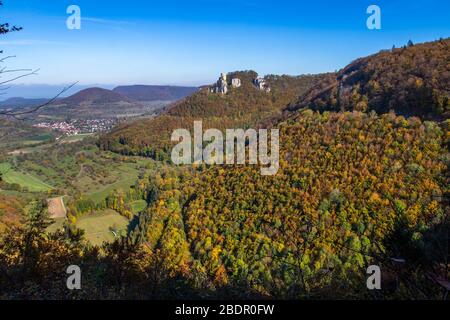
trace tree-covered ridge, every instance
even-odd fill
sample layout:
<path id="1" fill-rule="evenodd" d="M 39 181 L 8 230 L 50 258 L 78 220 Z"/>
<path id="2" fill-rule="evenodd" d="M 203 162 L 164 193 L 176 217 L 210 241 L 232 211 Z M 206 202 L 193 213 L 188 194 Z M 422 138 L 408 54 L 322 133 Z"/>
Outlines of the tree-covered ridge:
<path id="1" fill-rule="evenodd" d="M 448 184 L 447 169 L 449 154 L 443 145 L 444 133 L 435 123 L 389 114 L 382 115 L 358 113 L 322 113 L 303 111 L 280 125 L 282 146 L 280 171 L 274 177 L 261 176 L 256 167 L 247 166 L 178 167 L 163 165 L 155 172 L 141 176 L 125 197 L 143 197 L 149 206 L 135 218 L 126 237 L 100 247 L 91 246 L 83 240 L 83 235 L 72 228 L 50 235 L 45 230 L 45 210 L 31 207 L 26 225 L 3 232 L 0 242 L 0 279 L 5 285 L 0 297 L 45 298 L 191 298 L 195 297 L 356 298 L 374 298 L 365 287 L 366 267 L 370 264 L 380 264 L 384 271 L 383 290 L 377 293 L 377 298 L 439 297 L 439 287 L 428 278 L 429 273 L 445 275 L 447 254 L 445 242 L 448 228 Z M 64 286 L 64 268 L 71 264 L 81 265 L 83 272 L 83 290 L 69 293 Z M 390 258 L 405 259 L 405 264 L 398 268 Z M 113 206 L 122 202 L 119 196 L 110 199 Z"/>
<path id="2" fill-rule="evenodd" d="M 228 73 L 230 79 L 234 77 L 241 79 L 242 86 L 238 88 L 233 88 L 225 95 L 211 93 L 205 88 L 170 107 L 166 112 L 153 119 L 140 120 L 118 127 L 100 139 L 101 148 L 131 155 L 143 155 L 158 159 L 166 157 L 171 145 L 170 137 L 174 129 L 182 128 L 191 129 L 195 120 L 202 120 L 205 128 L 211 127 L 220 129 L 231 128 L 244 128 L 255 126 L 264 120 L 280 114 L 281 110 L 303 93 L 314 83 L 320 80 L 323 76 L 301 76 L 297 77 L 285 76 L 265 76 L 271 88 L 271 93 L 257 90 L 252 83 L 257 74 L 251 71 Z"/>
<path id="3" fill-rule="evenodd" d="M 308 111 L 281 125 L 281 163 L 279 173 L 273 177 L 261 177 L 258 170 L 249 166 L 221 168 L 214 167 L 203 173 L 184 212 L 187 234 L 193 257 L 199 260 L 216 283 L 244 284 L 262 293 L 270 295 L 297 298 L 296 294 L 307 296 L 338 285 L 340 281 L 351 287 L 352 280 L 363 275 L 363 267 L 372 262 L 381 263 L 384 258 L 407 255 L 410 243 L 395 243 L 405 251 L 391 251 L 389 238 L 398 232 L 408 230 L 412 233 L 411 243 L 422 250 L 435 251 L 425 239 L 425 234 L 444 221 L 447 207 L 441 200 L 448 191 L 445 176 L 449 156 L 442 144 L 442 130 L 432 122 L 422 122 L 417 118 L 406 119 L 392 114 L 379 115 L 358 113 L 326 113 L 322 115 Z M 417 256 L 408 256 L 408 264 L 426 260 L 424 251 L 417 250 Z M 346 288 L 348 297 L 358 288 Z M 431 269 L 440 267 L 435 260 Z M 445 239 L 440 239 L 441 245 L 445 245 Z M 423 271 L 418 277 L 424 279 Z"/>
<path id="4" fill-rule="evenodd" d="M 222 96 L 203 90 L 175 105 L 156 118 L 120 127 L 100 140 L 100 146 L 119 152 L 165 159 L 170 148 L 169 137 L 174 128 L 191 128 L 194 120 L 203 120 L 204 128 L 265 127 L 265 122 L 280 129 L 280 169 L 275 176 L 262 176 L 256 166 L 177 166 L 158 161 L 140 168 L 138 179 L 128 190 L 113 190 L 99 202 L 87 199 L 81 194 L 71 193 L 67 203 L 68 217 L 64 231 L 48 234 L 44 206 L 37 203 L 26 210 L 27 220 L 24 225 L 6 230 L 0 236 L 0 298 L 98 298 L 102 299 L 191 298 L 337 298 L 344 299 L 441 298 L 440 286 L 433 280 L 438 276 L 448 280 L 449 170 L 450 119 L 439 122 L 424 120 L 431 115 L 414 110 L 419 100 L 409 100 L 418 92 L 410 88 L 408 82 L 390 75 L 385 77 L 396 80 L 391 91 L 384 87 L 379 95 L 367 96 L 368 101 L 384 101 L 389 107 L 360 109 L 364 101 L 355 88 L 352 111 L 327 112 L 330 102 L 325 99 L 315 111 L 294 106 L 280 117 L 281 110 L 309 86 L 314 88 L 302 100 L 334 89 L 338 81 L 335 74 L 307 77 L 266 76 L 272 89 L 270 93 L 259 91 L 250 83 L 256 73 L 246 72 L 236 74 L 244 85 Z M 442 71 L 442 54 L 448 56 L 448 52 L 432 49 L 449 40 L 395 50 L 359 60 L 341 72 L 342 82 L 350 81 L 352 72 L 362 86 L 366 70 L 374 79 L 381 79 L 388 70 L 379 65 L 381 72 L 370 73 L 374 61 L 387 64 L 394 55 L 399 62 L 391 67 L 402 75 L 436 74 L 433 69 L 424 70 L 403 60 L 411 54 L 419 61 L 423 55 L 433 62 L 429 65 L 439 70 L 438 97 L 448 85 L 448 67 Z M 98 246 L 91 245 L 76 227 L 76 221 L 100 208 L 112 209 L 129 219 L 130 224 L 115 242 Z M 83 272 L 83 291 L 71 292 L 65 288 L 65 268 L 72 264 L 81 265 Z M 366 269 L 371 263 L 382 267 L 382 290 L 368 291 L 366 287 Z M 92 171 L 88 149 L 78 155 L 75 163 L 83 164 L 81 172 Z M 93 148 L 93 152 L 109 156 L 114 163 L 120 159 L 133 161 L 133 157 L 111 155 Z M 134 213 L 132 204 L 137 200 L 146 202 L 146 208 Z M 12 196 L 5 198 L 10 204 L 0 207 L 10 212 L 17 203 Z M 113 168 L 106 158 L 98 162 L 99 167 Z M 401 99 L 396 94 L 396 87 L 408 93 Z M 390 109 L 399 110 L 407 116 L 383 112 Z M 410 102 L 414 113 L 404 112 Z M 398 101 L 399 109 L 390 102 Z M 422 118 L 411 116 L 417 112 Z"/>
<path id="5" fill-rule="evenodd" d="M 334 111 L 354 110 L 359 111 L 374 110 L 379 113 L 384 113 L 393 110 L 398 114 L 409 116 L 418 116 L 430 119 L 444 119 L 449 118 L 450 110 L 450 38 L 416 45 L 411 44 L 402 48 L 393 48 L 365 58 L 358 59 L 350 64 L 335 75 L 319 83 L 299 98 L 298 102 L 289 107 L 292 111 L 306 106 L 321 111 L 327 110 Z"/>
<path id="6" fill-rule="evenodd" d="M 23 215 L 24 200 L 19 197 L 11 195 L 6 195 L 0 194 L 0 232 L 9 227 L 16 225 L 20 225 L 22 221 Z M 0 186 L 1 184 L 1 175 L 0 177 Z"/>

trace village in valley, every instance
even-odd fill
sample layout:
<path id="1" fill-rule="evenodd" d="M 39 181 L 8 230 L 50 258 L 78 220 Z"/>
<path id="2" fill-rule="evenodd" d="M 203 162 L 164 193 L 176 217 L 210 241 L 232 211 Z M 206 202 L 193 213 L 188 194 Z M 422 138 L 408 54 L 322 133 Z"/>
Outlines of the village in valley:
<path id="1" fill-rule="evenodd" d="M 92 133 L 104 132 L 110 130 L 119 122 L 115 119 L 74 119 L 76 120 L 58 121 L 52 121 L 40 122 L 34 125 L 34 127 L 39 128 L 48 129 L 60 132 L 68 136 L 81 134 Z"/>

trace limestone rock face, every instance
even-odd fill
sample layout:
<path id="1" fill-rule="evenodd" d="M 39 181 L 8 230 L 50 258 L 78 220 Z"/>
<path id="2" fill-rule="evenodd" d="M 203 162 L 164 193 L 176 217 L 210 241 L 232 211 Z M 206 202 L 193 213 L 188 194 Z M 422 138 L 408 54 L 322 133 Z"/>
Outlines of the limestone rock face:
<path id="1" fill-rule="evenodd" d="M 256 87 L 257 88 L 262 91 L 269 92 L 271 91 L 270 87 L 265 79 L 260 77 L 256 77 L 253 82 Z"/>
<path id="2" fill-rule="evenodd" d="M 228 92 L 227 75 L 224 73 L 222 73 L 219 79 L 216 83 L 210 90 L 210 92 L 214 93 L 225 94 Z"/>
<path id="3" fill-rule="evenodd" d="M 234 77 L 233 78 L 234 74 L 231 74 L 221 73 L 221 75 L 216 83 L 209 89 L 211 93 L 215 93 L 222 94 L 222 95 L 227 94 L 230 88 L 238 88 L 242 86 L 242 82 L 240 78 Z"/>
<path id="4" fill-rule="evenodd" d="M 241 80 L 238 78 L 233 78 L 231 84 L 233 88 L 239 88 L 241 85 Z"/>

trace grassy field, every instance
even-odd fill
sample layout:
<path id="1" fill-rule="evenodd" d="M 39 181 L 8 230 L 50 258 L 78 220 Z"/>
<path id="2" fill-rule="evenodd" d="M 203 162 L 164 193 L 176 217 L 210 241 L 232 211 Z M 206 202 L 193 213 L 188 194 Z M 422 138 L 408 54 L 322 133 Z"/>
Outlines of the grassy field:
<path id="1" fill-rule="evenodd" d="M 26 146 L 30 146 L 41 143 L 45 142 L 49 142 L 53 139 L 53 135 L 49 133 L 45 134 L 44 134 L 28 137 L 25 138 L 22 143 Z"/>
<path id="2" fill-rule="evenodd" d="M 86 196 L 91 199 L 96 203 L 100 202 L 108 196 L 111 191 L 118 190 L 126 190 L 135 183 L 137 177 L 137 173 L 129 173 L 129 176 L 122 176 L 120 180 L 114 183 L 101 187 L 98 191 L 92 192 L 86 192 Z M 84 185 L 89 186 L 89 189 L 92 189 L 92 185 L 86 184 Z"/>
<path id="3" fill-rule="evenodd" d="M 133 185 L 142 169 L 149 163 L 148 159 L 135 158 L 131 161 L 125 161 L 119 156 L 106 152 L 101 151 L 91 142 L 86 142 L 75 141 L 71 142 L 62 142 L 47 149 L 25 155 L 15 154 L 12 159 L 17 162 L 17 166 L 21 168 L 21 172 L 29 174 L 52 185 L 55 189 L 60 189 L 62 194 L 73 194 L 75 190 L 98 203 L 105 199 L 111 191 L 119 189 L 126 190 Z M 72 139 L 70 137 L 60 139 Z"/>
<path id="4" fill-rule="evenodd" d="M 29 154 L 35 152 L 37 152 L 44 151 L 48 149 L 52 146 L 51 142 L 46 144 L 33 145 L 26 147 L 22 146 L 19 148 L 15 150 L 9 152 L 10 155 L 14 155 Z"/>
<path id="5" fill-rule="evenodd" d="M 81 229 L 85 230 L 85 238 L 95 245 L 100 245 L 104 242 L 110 242 L 114 240 L 115 236 L 111 229 L 112 228 L 116 229 L 119 233 L 126 230 L 129 223 L 129 221 L 118 213 L 112 210 L 107 209 L 102 211 L 87 215 L 78 219 L 76 226 Z"/>
<path id="6" fill-rule="evenodd" d="M 148 160 L 139 160 L 135 163 L 108 160 L 106 169 L 104 173 L 104 177 L 99 177 L 94 175 L 82 174 L 77 177 L 73 184 L 79 190 L 96 203 L 100 202 L 108 196 L 111 191 L 118 190 L 122 190 L 126 191 L 129 187 L 133 185 L 138 177 L 139 173 L 139 167 L 148 163 Z M 92 163 L 87 165 L 93 168 L 95 167 Z"/>
<path id="7" fill-rule="evenodd" d="M 23 173 L 15 170 L 12 168 L 10 163 L 0 163 L 0 172 L 4 181 L 10 184 L 17 184 L 24 188 L 26 188 L 32 192 L 44 192 L 49 190 L 53 188 L 53 187 L 45 183 L 38 178 L 32 175 Z"/>
<path id="8" fill-rule="evenodd" d="M 57 218 L 52 220 L 55 221 L 49 226 L 47 227 L 46 231 L 50 233 L 53 233 L 57 231 L 62 229 L 65 221 L 66 221 L 66 218 Z"/>
<path id="9" fill-rule="evenodd" d="M 10 190 L 6 190 L 0 189 L 0 194 L 10 196 L 14 196 L 19 197 L 26 200 L 26 201 L 30 201 L 36 198 L 36 194 L 31 192 L 18 191 Z"/>
<path id="10" fill-rule="evenodd" d="M 82 134 L 67 136 L 63 136 L 59 139 L 54 135 L 48 134 L 44 134 L 32 137 L 28 137 L 20 141 L 20 144 L 16 145 L 17 149 L 9 152 L 10 155 L 30 154 L 31 153 L 44 151 L 50 148 L 57 146 L 61 144 L 65 144 L 79 142 L 85 139 L 85 138 L 95 136 L 91 133 L 85 133 L 87 134 Z M 51 140 L 56 137 L 56 142 Z"/>
<path id="11" fill-rule="evenodd" d="M 131 207 L 134 214 L 136 214 L 144 210 L 147 206 L 147 202 L 144 200 L 138 200 L 131 203 Z"/>
<path id="12" fill-rule="evenodd" d="M 48 130 L 39 128 L 32 127 L 31 125 L 21 121 L 11 121 L 3 119 L 0 119 L 0 151 L 11 151 L 15 149 L 21 148 L 38 144 L 51 142 L 54 137 L 54 134 Z"/>
<path id="13" fill-rule="evenodd" d="M 57 142 L 61 143 L 71 143 L 81 141 L 86 138 L 95 135 L 92 133 L 87 133 L 83 134 L 73 135 L 62 138 Z"/>

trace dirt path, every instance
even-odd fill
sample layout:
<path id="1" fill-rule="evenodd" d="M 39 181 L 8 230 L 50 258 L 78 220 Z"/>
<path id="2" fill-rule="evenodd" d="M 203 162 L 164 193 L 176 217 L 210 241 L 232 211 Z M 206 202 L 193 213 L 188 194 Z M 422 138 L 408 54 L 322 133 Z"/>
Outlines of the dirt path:
<path id="1" fill-rule="evenodd" d="M 80 167 L 80 169 L 76 177 L 76 179 L 80 178 L 83 173 L 84 169 L 84 164 L 81 164 Z"/>
<path id="2" fill-rule="evenodd" d="M 62 218 L 66 217 L 66 209 L 64 204 L 63 197 L 57 197 L 55 198 L 51 198 L 47 200 L 48 204 L 48 210 L 51 218 L 55 219 L 58 218 Z"/>

